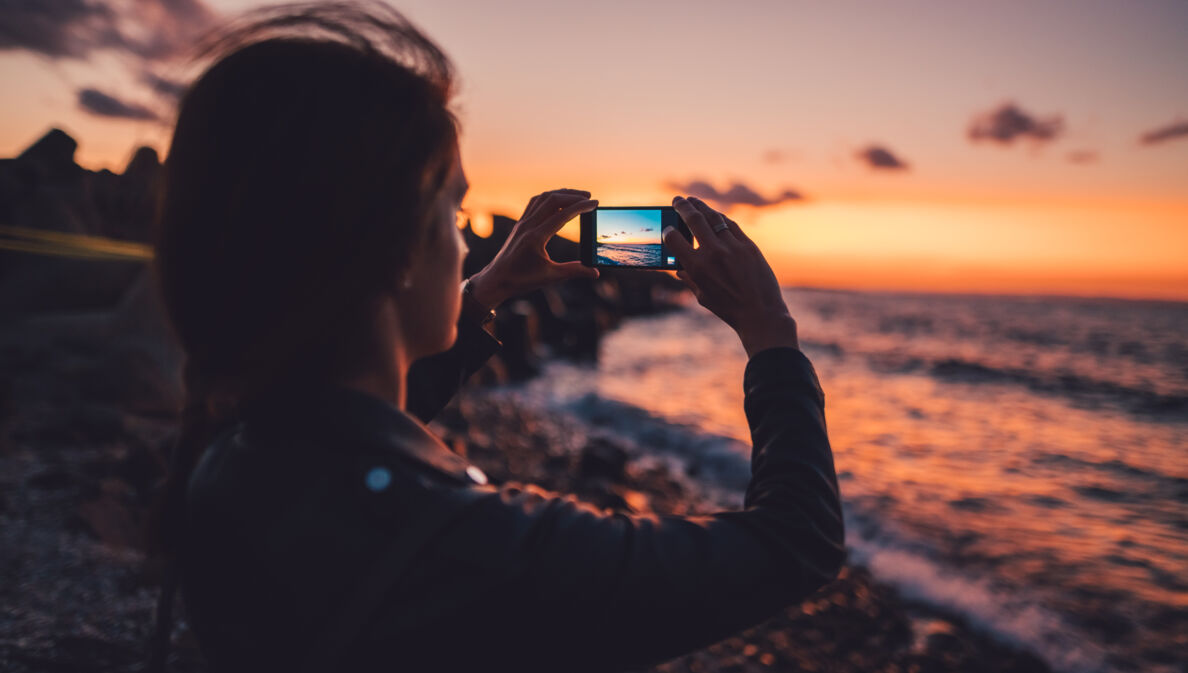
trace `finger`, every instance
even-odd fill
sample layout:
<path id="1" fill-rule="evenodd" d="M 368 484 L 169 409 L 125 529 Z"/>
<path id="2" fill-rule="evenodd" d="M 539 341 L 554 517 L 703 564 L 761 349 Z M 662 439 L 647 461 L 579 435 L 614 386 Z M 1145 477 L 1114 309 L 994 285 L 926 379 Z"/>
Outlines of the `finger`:
<path id="1" fill-rule="evenodd" d="M 519 219 L 521 221 L 528 219 L 533 213 L 538 203 L 544 194 L 537 194 L 531 198 L 523 213 Z"/>
<path id="2" fill-rule="evenodd" d="M 597 268 L 585 265 L 579 261 L 570 261 L 572 262 L 558 263 L 553 266 L 558 277 L 562 280 L 574 278 L 589 278 L 591 279 L 599 277 L 599 272 Z"/>
<path id="3" fill-rule="evenodd" d="M 704 215 L 689 201 L 677 195 L 673 201 L 674 208 L 689 228 L 701 246 L 712 245 L 714 236 Z"/>
<path id="4" fill-rule="evenodd" d="M 677 258 L 683 267 L 689 267 L 694 257 L 694 250 L 691 243 L 674 227 L 670 225 L 662 230 L 662 240 L 667 251 Z"/>
<path id="5" fill-rule="evenodd" d="M 546 240 L 554 235 L 568 222 L 581 213 L 589 212 L 597 208 L 599 202 L 597 200 L 585 199 L 568 205 L 557 213 L 547 217 L 539 230 Z"/>
<path id="6" fill-rule="evenodd" d="M 730 234 L 722 234 L 726 230 L 721 228 L 725 225 L 728 230 L 728 227 L 723 214 L 713 209 L 700 199 L 696 197 L 690 197 L 689 200 L 693 205 L 705 218 L 715 238 L 723 242 L 735 240 Z"/>
<path id="7" fill-rule="evenodd" d="M 742 243 L 754 246 L 754 242 L 750 238 L 735 221 L 727 217 L 723 216 L 725 221 L 727 224 L 731 233 Z"/>
<path id="8" fill-rule="evenodd" d="M 547 211 L 558 209 L 547 202 L 552 198 L 561 197 L 577 197 L 588 198 L 591 194 L 586 191 L 570 189 L 558 189 L 543 192 L 533 196 L 520 219 L 525 220 L 534 215 L 542 208 Z"/>
<path id="9" fill-rule="evenodd" d="M 555 191 L 545 193 L 539 205 L 537 215 L 543 218 L 547 218 L 555 214 L 559 211 L 577 202 L 587 199 L 576 194 L 571 194 Z"/>

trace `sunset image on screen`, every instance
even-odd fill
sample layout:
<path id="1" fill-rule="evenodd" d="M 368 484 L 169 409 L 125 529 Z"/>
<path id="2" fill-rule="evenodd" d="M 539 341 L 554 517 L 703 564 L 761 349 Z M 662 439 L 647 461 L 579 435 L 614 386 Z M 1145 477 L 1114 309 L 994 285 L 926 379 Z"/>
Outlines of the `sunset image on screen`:
<path id="1" fill-rule="evenodd" d="M 596 214 L 595 252 L 598 264 L 652 267 L 661 266 L 663 259 L 661 237 L 661 211 L 654 210 L 599 210 Z"/>

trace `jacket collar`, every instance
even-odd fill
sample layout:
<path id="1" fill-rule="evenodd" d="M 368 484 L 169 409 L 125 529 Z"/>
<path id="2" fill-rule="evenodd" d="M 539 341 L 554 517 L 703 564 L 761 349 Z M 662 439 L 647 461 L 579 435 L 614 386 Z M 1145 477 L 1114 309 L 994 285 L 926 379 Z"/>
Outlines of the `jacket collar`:
<path id="1" fill-rule="evenodd" d="M 485 483 L 486 479 L 482 472 L 441 442 L 424 423 L 377 396 L 345 386 L 331 385 L 289 391 L 282 397 L 278 397 L 260 405 L 246 416 L 245 420 L 281 416 L 290 427 L 308 427 L 342 440 L 344 445 L 400 454 L 466 483 Z"/>

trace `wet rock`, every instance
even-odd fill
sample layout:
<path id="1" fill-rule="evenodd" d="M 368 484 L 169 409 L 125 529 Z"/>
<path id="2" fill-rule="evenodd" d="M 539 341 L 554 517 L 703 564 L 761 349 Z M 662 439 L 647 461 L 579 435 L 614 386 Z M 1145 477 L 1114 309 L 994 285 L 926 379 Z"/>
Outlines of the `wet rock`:
<path id="1" fill-rule="evenodd" d="M 610 442 L 600 438 L 592 438 L 583 448 L 581 452 L 578 467 L 578 476 L 582 479 L 602 479 L 618 483 L 624 479 L 628 457 L 627 452 L 622 448 Z"/>
<path id="2" fill-rule="evenodd" d="M 28 487 L 39 490 L 59 491 L 77 487 L 80 483 L 79 476 L 60 466 L 52 466 L 43 469 L 29 476 L 25 482 Z"/>
<path id="3" fill-rule="evenodd" d="M 106 479 L 101 483 L 99 495 L 79 505 L 76 511 L 79 523 L 96 539 L 113 548 L 124 549 L 143 549 L 143 538 L 138 514 L 130 505 L 134 504 L 132 489 L 120 479 Z"/>
<path id="4" fill-rule="evenodd" d="M 123 414 L 109 406 L 80 404 L 63 410 L 61 414 L 35 427 L 17 433 L 18 438 L 39 443 L 64 444 L 90 444 L 110 442 L 120 439 L 124 436 Z"/>

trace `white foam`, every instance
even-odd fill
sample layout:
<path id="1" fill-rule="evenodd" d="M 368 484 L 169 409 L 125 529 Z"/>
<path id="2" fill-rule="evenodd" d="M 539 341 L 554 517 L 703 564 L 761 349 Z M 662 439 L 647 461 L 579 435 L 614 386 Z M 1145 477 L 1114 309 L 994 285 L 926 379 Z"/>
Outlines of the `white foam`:
<path id="1" fill-rule="evenodd" d="M 1119 669 L 1106 664 L 1106 651 L 1095 643 L 1092 637 L 1040 603 L 1037 592 L 1025 595 L 1022 590 L 1001 588 L 992 577 L 971 577 L 928 557 L 926 544 L 872 513 L 857 513 L 849 502 L 844 506 L 851 562 L 864 564 L 877 579 L 894 587 L 905 597 L 963 617 L 970 626 L 1001 642 L 1033 652 L 1059 673 L 1113 673 Z M 588 393 L 575 395 L 523 395 L 526 391 L 520 388 L 520 402 L 540 404 L 590 428 L 589 432 L 607 437 L 631 450 L 637 457 L 664 462 L 683 479 L 690 465 L 698 465 L 697 475 L 684 480 L 713 506 L 732 509 L 741 507 L 742 495 L 750 475 L 749 447 L 733 438 L 706 435 L 696 429 L 667 422 L 643 409 Z M 878 521 L 877 533 L 864 537 L 859 519 Z M 1174 673 L 1172 668 L 1158 668 L 1150 673 Z"/>
<path id="2" fill-rule="evenodd" d="M 994 585 L 989 579 L 969 577 L 946 568 L 920 554 L 901 547 L 888 545 L 885 540 L 867 540 L 852 532 L 858 529 L 847 515 L 847 544 L 852 561 L 865 565 L 876 578 L 893 586 L 906 597 L 961 615 L 975 628 L 1003 642 L 1032 652 L 1041 657 L 1056 671 L 1071 673 L 1109 673 L 1116 670 L 1105 663 L 1105 651 L 1095 645 L 1087 634 L 1079 633 L 1059 615 L 1030 600 Z"/>

